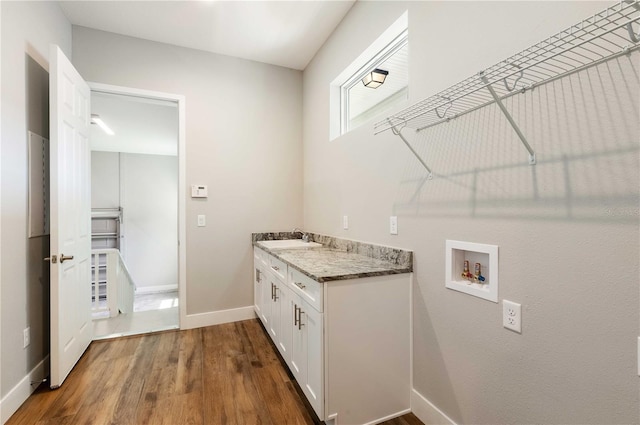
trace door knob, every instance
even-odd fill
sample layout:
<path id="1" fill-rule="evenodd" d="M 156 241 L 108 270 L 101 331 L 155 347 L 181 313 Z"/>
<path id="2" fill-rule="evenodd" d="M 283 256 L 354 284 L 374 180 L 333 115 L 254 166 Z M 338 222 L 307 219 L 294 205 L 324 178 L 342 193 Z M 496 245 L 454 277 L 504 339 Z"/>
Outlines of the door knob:
<path id="1" fill-rule="evenodd" d="M 66 256 L 63 254 L 61 254 L 60 257 L 60 263 L 62 263 L 67 260 L 73 260 L 74 258 L 74 256 Z"/>
<path id="2" fill-rule="evenodd" d="M 51 261 L 51 263 L 56 263 L 57 261 L 57 256 L 55 255 L 50 256 L 52 257 L 47 257 L 42 260 L 47 261 Z"/>

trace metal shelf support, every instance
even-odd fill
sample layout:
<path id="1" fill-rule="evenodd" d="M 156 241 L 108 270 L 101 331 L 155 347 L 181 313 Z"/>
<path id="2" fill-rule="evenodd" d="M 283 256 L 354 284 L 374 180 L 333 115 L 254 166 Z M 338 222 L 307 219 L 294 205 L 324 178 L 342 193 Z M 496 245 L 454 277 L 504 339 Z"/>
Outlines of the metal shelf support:
<path id="1" fill-rule="evenodd" d="M 398 129 L 396 125 L 391 127 L 393 134 L 398 136 L 405 144 L 428 172 L 427 179 L 433 179 L 433 174 L 430 168 L 410 144 L 401 132 L 402 128 Z"/>
<path id="2" fill-rule="evenodd" d="M 480 74 L 480 78 L 482 82 L 486 84 L 486 87 L 508 121 L 513 128 L 519 138 L 524 146 L 527 150 L 529 154 L 529 164 L 532 165 L 536 164 L 536 157 L 535 153 L 529 144 L 526 138 L 511 115 L 502 102 L 500 98 L 495 91 L 489 81 L 486 77 L 482 71 Z M 515 82 L 514 84 L 514 90 L 515 88 Z M 506 79 L 505 84 L 506 86 Z"/>

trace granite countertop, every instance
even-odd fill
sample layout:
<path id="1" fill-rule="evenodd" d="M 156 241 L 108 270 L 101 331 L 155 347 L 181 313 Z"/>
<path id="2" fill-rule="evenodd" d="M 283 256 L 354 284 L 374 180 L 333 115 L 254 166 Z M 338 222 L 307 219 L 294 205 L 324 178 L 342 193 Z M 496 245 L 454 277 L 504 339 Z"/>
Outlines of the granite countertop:
<path id="1" fill-rule="evenodd" d="M 311 234 L 312 240 L 316 242 L 323 243 L 322 247 L 295 249 L 269 249 L 262 246 L 259 241 L 268 239 L 259 237 L 267 234 L 254 234 L 253 245 L 265 251 L 318 282 L 323 282 L 412 272 L 412 252 L 374 245 Z"/>

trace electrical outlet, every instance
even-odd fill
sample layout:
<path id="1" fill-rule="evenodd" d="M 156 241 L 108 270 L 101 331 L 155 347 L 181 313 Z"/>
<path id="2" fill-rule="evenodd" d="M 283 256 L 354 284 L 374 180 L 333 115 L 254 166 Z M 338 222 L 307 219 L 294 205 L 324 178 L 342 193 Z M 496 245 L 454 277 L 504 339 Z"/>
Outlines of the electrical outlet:
<path id="1" fill-rule="evenodd" d="M 204 215 L 198 215 L 197 218 L 197 226 L 200 227 L 205 227 L 206 225 L 206 216 Z"/>
<path id="2" fill-rule="evenodd" d="M 518 333 L 521 333 L 521 304 L 515 303 L 507 300 L 503 300 L 503 327 L 510 329 Z"/>
<path id="3" fill-rule="evenodd" d="M 25 348 L 29 346 L 30 344 L 30 327 L 28 327 L 23 330 L 23 348 Z"/>
<path id="4" fill-rule="evenodd" d="M 391 216 L 390 219 L 390 234 L 395 235 L 399 234 L 398 233 L 398 229 L 397 216 Z"/>
<path id="5" fill-rule="evenodd" d="M 343 217 L 343 229 L 346 230 L 348 229 L 348 217 L 349 216 L 345 215 Z"/>

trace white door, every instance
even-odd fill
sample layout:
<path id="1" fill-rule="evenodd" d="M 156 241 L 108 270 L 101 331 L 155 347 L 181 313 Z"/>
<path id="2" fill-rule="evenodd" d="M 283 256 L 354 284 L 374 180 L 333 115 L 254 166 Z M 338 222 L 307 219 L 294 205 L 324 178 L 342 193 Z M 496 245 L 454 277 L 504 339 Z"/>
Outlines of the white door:
<path id="1" fill-rule="evenodd" d="M 50 239 L 51 266 L 50 270 L 51 324 L 51 387 L 56 388 L 60 386 L 88 346 L 92 338 L 90 275 L 90 153 L 89 138 L 90 116 L 90 89 L 57 45 L 52 45 L 50 51 Z"/>

